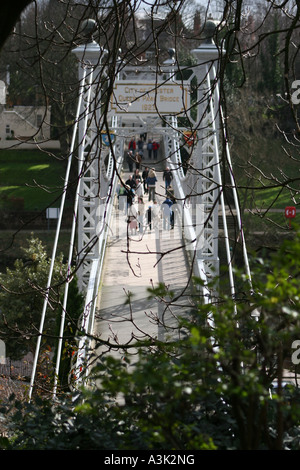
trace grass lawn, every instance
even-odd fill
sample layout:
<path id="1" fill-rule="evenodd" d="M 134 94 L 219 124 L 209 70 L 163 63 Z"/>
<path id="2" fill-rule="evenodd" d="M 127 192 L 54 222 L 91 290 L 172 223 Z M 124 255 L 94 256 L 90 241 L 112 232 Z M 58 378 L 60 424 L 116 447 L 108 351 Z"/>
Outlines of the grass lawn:
<path id="1" fill-rule="evenodd" d="M 256 189 L 252 190 L 248 196 L 246 203 L 247 208 L 255 209 L 263 211 L 279 211 L 281 210 L 283 214 L 285 206 L 291 206 L 295 205 L 291 197 L 291 193 L 288 189 L 284 188 L 283 189 L 274 187 L 268 187 L 266 182 L 263 183 L 267 185 L 265 187 L 261 186 Z"/>
<path id="2" fill-rule="evenodd" d="M 14 203 L 13 199 L 18 199 L 21 208 L 31 211 L 35 210 L 39 211 L 50 205 L 52 207 L 59 207 L 61 190 L 64 184 L 65 170 L 65 166 L 58 156 L 57 158 L 52 154 L 36 150 L 0 150 L 0 208 L 10 208 Z"/>
<path id="3" fill-rule="evenodd" d="M 239 192 L 241 201 L 241 206 L 246 209 L 268 210 L 272 211 L 283 212 L 279 216 L 284 215 L 284 210 L 286 206 L 297 206 L 300 202 L 300 179 L 299 166 L 297 154 L 289 156 L 283 149 L 287 146 L 281 137 L 273 138 L 269 136 L 261 136 L 252 139 L 241 138 L 235 148 L 233 145 L 233 159 L 237 183 L 241 188 Z M 292 189 L 279 185 L 289 180 L 289 185 Z M 293 149 L 288 148 L 292 155 Z"/>

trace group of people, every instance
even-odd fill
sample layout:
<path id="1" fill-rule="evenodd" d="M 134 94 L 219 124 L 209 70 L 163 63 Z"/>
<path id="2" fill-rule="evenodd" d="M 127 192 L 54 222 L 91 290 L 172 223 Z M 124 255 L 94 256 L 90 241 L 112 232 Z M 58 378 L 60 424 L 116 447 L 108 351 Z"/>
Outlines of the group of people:
<path id="1" fill-rule="evenodd" d="M 144 197 L 145 194 L 148 194 L 148 200 L 154 202 L 156 199 L 156 188 L 157 178 L 156 173 L 154 168 L 150 169 L 146 166 L 141 174 L 138 167 L 133 174 L 134 175 L 129 175 L 128 179 L 126 180 L 125 184 L 135 191 L 137 197 Z"/>
<path id="2" fill-rule="evenodd" d="M 140 169 L 141 162 L 144 157 L 144 141 L 141 136 L 137 142 L 133 136 L 130 141 L 128 146 L 127 159 L 128 168 L 130 172 L 133 172 L 134 164 L 136 169 Z M 148 159 L 152 160 L 152 153 L 153 155 L 153 159 L 157 161 L 158 155 L 159 144 L 156 140 L 149 139 L 147 145 Z"/>
<path id="3" fill-rule="evenodd" d="M 144 150 L 145 136 L 141 136 L 136 143 L 134 136 L 130 141 L 128 147 L 127 161 L 130 175 L 123 185 L 121 185 L 119 192 L 119 202 L 121 201 L 120 197 L 125 195 L 126 205 L 128 227 L 131 233 L 135 233 L 138 231 L 143 234 L 144 228 L 148 226 L 150 230 L 159 227 L 159 222 L 162 218 L 164 229 L 172 229 L 174 226 L 174 210 L 176 202 L 172 189 L 173 174 L 168 166 L 163 173 L 163 178 L 165 185 L 166 197 L 161 206 L 157 203 L 156 194 L 156 188 L 157 178 L 155 168 L 150 168 L 147 166 L 141 168 L 141 164 L 144 154 Z M 148 158 L 156 160 L 158 155 L 159 144 L 154 140 L 149 139 L 147 144 Z M 146 210 L 144 201 L 145 195 L 148 195 L 148 200 L 149 204 Z M 133 169 L 135 163 L 135 171 Z"/>
<path id="4" fill-rule="evenodd" d="M 148 144 L 147 142 L 148 159 L 152 160 L 152 152 L 153 154 L 153 159 L 156 160 L 157 160 L 158 154 L 159 144 L 157 141 L 149 139 Z"/>
<path id="5" fill-rule="evenodd" d="M 163 228 L 166 230 L 174 228 L 174 205 L 176 202 L 171 186 L 172 174 L 168 166 L 162 175 L 165 182 L 166 197 L 160 207 L 156 198 L 156 188 L 157 178 L 155 169 L 146 167 L 140 175 L 140 168 L 136 168 L 133 174 L 129 176 L 124 185 L 121 185 L 119 192 L 119 203 L 120 201 L 120 196 L 125 196 L 126 202 L 127 217 L 128 227 L 131 233 L 144 232 L 144 228 L 148 226 L 150 230 L 153 228 L 157 229 L 162 218 L 163 224 Z M 148 194 L 149 207 L 145 208 L 144 196 Z M 125 209 L 125 207 L 120 206 L 120 208 Z"/>

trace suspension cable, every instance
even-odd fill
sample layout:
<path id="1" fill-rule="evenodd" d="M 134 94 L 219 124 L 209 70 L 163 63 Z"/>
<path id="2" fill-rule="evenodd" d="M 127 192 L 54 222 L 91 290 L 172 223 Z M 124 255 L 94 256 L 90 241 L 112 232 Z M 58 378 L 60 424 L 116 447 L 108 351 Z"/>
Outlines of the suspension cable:
<path id="1" fill-rule="evenodd" d="M 236 212 L 241 240 L 243 252 L 245 267 L 248 278 L 248 283 L 249 281 L 251 291 L 253 291 L 252 282 L 252 278 L 249 261 L 244 233 L 243 226 L 238 197 L 235 179 L 234 180 L 234 175 L 230 153 L 226 131 L 225 126 L 225 122 L 222 107 L 223 106 L 219 105 L 220 111 L 221 123 L 224 134 L 225 140 L 226 157 L 229 168 L 230 177 L 233 194 L 235 205 Z M 220 95 L 218 86 L 217 84 L 216 89 L 218 98 L 218 102 L 220 102 Z M 214 66 L 213 68 L 214 72 L 214 76 L 216 76 L 216 71 Z"/>
<path id="2" fill-rule="evenodd" d="M 51 284 L 54 267 L 54 263 L 56 256 L 58 241 L 60 233 L 63 212 L 65 204 L 66 195 L 67 187 L 69 182 L 70 172 L 72 160 L 75 144 L 75 138 L 77 133 L 78 123 L 81 106 L 82 99 L 85 80 L 86 74 L 86 70 L 84 70 L 82 79 L 80 85 L 80 90 L 78 104 L 76 114 L 75 123 L 68 162 L 66 171 L 64 184 L 64 188 L 61 201 L 58 221 L 57 225 L 55 238 L 53 248 L 51 261 L 46 290 L 41 317 L 39 329 L 39 334 L 36 347 L 30 384 L 29 393 L 29 400 L 31 400 L 32 394 L 35 378 L 38 358 L 40 350 L 41 341 L 45 318 L 48 302 L 49 296 L 49 292 Z"/>
<path id="3" fill-rule="evenodd" d="M 83 141 L 81 145 L 81 150 L 79 160 L 78 180 L 75 200 L 74 203 L 74 213 L 71 234 L 70 240 L 68 262 L 67 275 L 69 276 L 71 269 L 73 254 L 78 209 L 79 200 L 79 196 L 81 177 L 82 169 L 84 161 L 84 154 L 85 142 L 87 134 L 88 120 L 89 116 L 88 111 L 88 106 L 90 102 L 93 76 L 93 72 L 90 72 L 88 85 L 87 108 L 84 118 L 83 137 Z M 60 365 L 62 345 L 64 328 L 66 311 L 67 309 L 67 304 L 69 285 L 69 279 L 66 280 L 64 295 L 62 310 L 60 329 L 57 353 L 56 365 L 55 372 L 53 393 L 54 397 L 56 396 L 58 377 Z M 74 135 L 77 131 L 77 125 L 73 133 L 73 138 L 75 138 Z M 83 95 L 83 89 L 82 92 Z"/>

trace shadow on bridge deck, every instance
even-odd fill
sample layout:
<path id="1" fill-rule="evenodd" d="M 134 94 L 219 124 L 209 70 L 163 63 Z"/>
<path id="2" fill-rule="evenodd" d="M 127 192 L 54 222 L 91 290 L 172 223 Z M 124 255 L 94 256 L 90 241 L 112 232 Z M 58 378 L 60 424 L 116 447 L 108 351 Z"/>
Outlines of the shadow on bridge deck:
<path id="1" fill-rule="evenodd" d="M 180 229 L 176 224 L 173 230 L 166 230 L 163 226 L 163 218 L 159 219 L 158 227 L 149 227 L 145 220 L 143 233 L 128 234 L 125 211 L 118 209 L 117 198 L 112 217 L 111 230 L 106 251 L 102 278 L 100 285 L 94 327 L 94 335 L 105 341 L 122 344 L 132 342 L 136 339 L 142 340 L 150 336 L 163 341 L 172 336 L 181 334 L 177 327 L 177 315 L 187 314 L 192 306 L 190 296 L 190 268 Z M 169 296 L 165 296 L 163 300 L 156 297 L 149 298 L 148 288 L 156 287 L 162 282 L 166 288 L 175 293 L 176 301 L 169 306 Z M 160 206 L 165 198 L 165 193 L 162 175 L 162 170 L 157 164 L 157 174 L 158 182 L 156 186 L 158 205 Z M 145 209 L 149 207 L 148 195 L 144 195 Z M 125 181 L 129 174 L 126 170 L 122 175 Z"/>

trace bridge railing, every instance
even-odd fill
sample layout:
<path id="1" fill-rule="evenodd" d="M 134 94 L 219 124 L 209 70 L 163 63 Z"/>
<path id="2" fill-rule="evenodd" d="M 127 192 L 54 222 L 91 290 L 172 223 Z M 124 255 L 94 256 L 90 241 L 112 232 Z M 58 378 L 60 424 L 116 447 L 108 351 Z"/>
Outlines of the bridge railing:
<path id="1" fill-rule="evenodd" d="M 193 204 L 188 204 L 187 199 L 186 190 L 189 186 L 188 179 L 188 174 L 184 175 L 181 157 L 180 144 L 180 129 L 177 130 L 177 120 L 174 116 L 170 124 L 169 133 L 166 133 L 164 138 L 166 160 L 168 165 L 172 169 L 174 190 L 177 204 L 181 207 L 183 226 L 182 234 L 184 238 L 188 250 L 193 250 L 193 266 L 194 274 L 203 281 L 203 298 L 205 303 L 211 302 L 212 294 L 207 287 L 210 274 L 207 272 L 205 260 L 197 257 L 197 248 L 199 251 L 199 232 L 201 232 L 201 227 L 196 229 L 193 220 Z M 226 252 L 230 286 L 232 298 L 235 298 L 235 285 L 227 223 L 226 209 L 224 198 L 224 189 L 221 174 L 221 164 L 219 156 L 219 148 L 217 136 L 219 129 L 217 129 L 215 117 L 220 113 L 220 125 L 224 136 L 227 167 L 230 176 L 234 202 L 238 225 L 238 235 L 243 250 L 245 269 L 251 286 L 251 275 L 245 239 L 243 231 L 243 226 L 240 212 L 236 186 L 233 173 L 228 143 L 226 133 L 222 109 L 219 105 L 219 90 L 216 84 L 216 72 L 213 67 L 213 75 L 212 79 L 207 69 L 207 86 L 210 91 L 207 105 L 208 113 L 210 113 L 211 131 L 214 141 L 213 146 L 215 154 L 216 178 L 215 184 L 218 189 L 216 196 L 220 205 L 223 220 L 224 240 Z"/>
<path id="2" fill-rule="evenodd" d="M 186 246 L 187 251 L 191 254 L 191 262 L 194 275 L 202 281 L 201 293 L 203 298 L 203 303 L 208 304 L 211 300 L 211 293 L 207 286 L 208 281 L 203 260 L 194 255 L 197 250 L 197 243 L 198 243 L 196 230 L 193 221 L 192 207 L 187 201 L 183 182 L 185 178 L 182 165 L 179 141 L 179 132 L 176 132 L 177 123 L 175 117 L 172 122 L 172 130 L 169 136 L 168 134 L 163 141 L 164 147 L 164 152 L 166 156 L 166 161 L 172 173 L 173 177 L 172 184 L 176 200 L 176 204 L 180 206 L 182 236 Z"/>
<path id="3" fill-rule="evenodd" d="M 99 249 L 98 254 L 91 262 L 89 278 L 85 294 L 85 302 L 83 312 L 80 318 L 78 328 L 80 336 L 79 335 L 76 355 L 70 371 L 69 384 L 73 386 L 75 380 L 77 388 L 89 374 L 89 355 L 91 350 L 92 336 L 96 311 L 99 285 L 102 273 L 107 242 L 111 221 L 112 213 L 118 181 L 117 175 L 121 170 L 123 162 L 123 154 L 124 140 L 121 138 L 114 147 L 113 151 L 109 155 L 106 175 L 107 193 L 106 200 L 102 202 L 104 208 L 101 226 L 97 232 Z"/>

